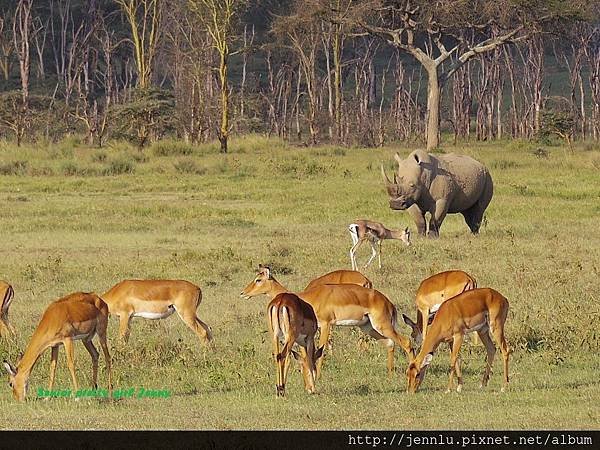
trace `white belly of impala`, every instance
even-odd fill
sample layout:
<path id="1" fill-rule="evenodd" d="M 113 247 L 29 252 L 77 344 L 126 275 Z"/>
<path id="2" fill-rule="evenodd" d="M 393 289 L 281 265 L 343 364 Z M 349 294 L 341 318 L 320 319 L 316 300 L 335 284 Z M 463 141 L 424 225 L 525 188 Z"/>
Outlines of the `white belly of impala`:
<path id="1" fill-rule="evenodd" d="M 76 335 L 71 337 L 72 340 L 80 340 L 86 338 L 87 338 L 91 335 L 89 334 L 82 334 L 80 335 Z"/>
<path id="2" fill-rule="evenodd" d="M 138 311 L 133 314 L 132 317 L 136 317 L 148 319 L 153 320 L 163 319 L 168 317 L 174 313 L 175 309 L 172 305 L 163 312 L 156 312 Z"/>
<path id="3" fill-rule="evenodd" d="M 369 321 L 368 316 L 364 316 L 363 319 L 358 320 L 350 319 L 345 319 L 337 320 L 334 325 L 343 326 L 360 326 L 364 325 Z"/>

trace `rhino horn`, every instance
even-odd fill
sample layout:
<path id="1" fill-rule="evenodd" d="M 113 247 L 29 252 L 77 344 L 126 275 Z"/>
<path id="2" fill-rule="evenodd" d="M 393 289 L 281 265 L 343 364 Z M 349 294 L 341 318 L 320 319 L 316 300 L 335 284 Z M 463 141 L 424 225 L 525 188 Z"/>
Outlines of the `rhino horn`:
<path id="1" fill-rule="evenodd" d="M 381 164 L 381 172 L 385 182 L 386 182 L 387 186 L 388 185 L 392 184 L 384 169 L 383 164 Z M 394 176 L 395 178 L 395 175 Z"/>

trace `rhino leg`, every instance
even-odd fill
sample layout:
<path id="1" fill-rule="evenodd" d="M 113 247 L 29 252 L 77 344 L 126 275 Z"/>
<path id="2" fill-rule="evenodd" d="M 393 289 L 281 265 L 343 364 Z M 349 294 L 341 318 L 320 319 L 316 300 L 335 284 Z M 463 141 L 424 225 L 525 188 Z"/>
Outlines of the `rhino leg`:
<path id="1" fill-rule="evenodd" d="M 491 200 L 493 193 L 493 187 L 491 178 L 488 173 L 486 181 L 486 185 L 479 200 L 469 209 L 463 212 L 462 213 L 468 226 L 473 234 L 478 234 L 482 221 L 484 213 Z"/>
<path id="2" fill-rule="evenodd" d="M 412 218 L 417 228 L 418 235 L 426 236 L 427 226 L 425 218 L 425 213 L 415 204 L 414 204 L 407 209 Z"/>
<path id="3" fill-rule="evenodd" d="M 428 237 L 433 238 L 438 238 L 441 225 L 447 213 L 448 209 L 448 203 L 445 198 L 440 200 L 436 201 L 435 210 L 432 214 L 429 225 L 429 230 Z"/>

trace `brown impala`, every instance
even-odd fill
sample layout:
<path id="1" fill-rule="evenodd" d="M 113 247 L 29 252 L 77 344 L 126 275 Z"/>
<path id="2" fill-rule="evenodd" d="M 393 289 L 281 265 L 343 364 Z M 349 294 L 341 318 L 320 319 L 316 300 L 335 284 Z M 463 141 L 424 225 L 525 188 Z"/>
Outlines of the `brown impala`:
<path id="1" fill-rule="evenodd" d="M 4 281 L 0 281 L 0 297 L 1 301 L 0 314 L 0 337 L 7 333 L 15 335 L 15 329 L 9 321 L 8 314 L 10 306 L 14 297 L 14 291 L 11 285 Z"/>
<path id="2" fill-rule="evenodd" d="M 74 352 L 74 340 L 81 340 L 92 358 L 93 384 L 97 388 L 98 359 L 99 353 L 91 341 L 97 333 L 105 358 L 108 374 L 108 383 L 109 393 L 112 389 L 111 362 L 107 342 L 106 332 L 108 323 L 108 306 L 94 293 L 73 293 L 50 304 L 44 313 L 37 327 L 32 336 L 23 356 L 16 367 L 4 360 L 4 366 L 10 377 L 9 385 L 12 389 L 14 398 L 22 402 L 26 395 L 28 380 L 32 369 L 44 351 L 51 347 L 51 358 L 49 384 L 49 391 L 53 388 L 57 364 L 59 346 L 64 345 L 67 359 L 67 363 L 71 376 L 74 392 L 78 391 L 78 385 L 75 373 Z"/>
<path id="3" fill-rule="evenodd" d="M 443 302 L 463 292 L 476 288 L 477 286 L 476 280 L 470 275 L 463 271 L 457 270 L 447 271 L 436 274 L 422 281 L 417 291 L 415 301 L 417 308 L 417 319 L 416 324 L 410 318 L 403 314 L 404 322 L 413 329 L 412 336 L 416 343 L 420 345 L 425 338 L 429 322 L 433 319 L 433 316 L 439 308 Z"/>
<path id="4" fill-rule="evenodd" d="M 304 290 L 305 291 L 318 286 L 328 284 L 356 284 L 368 288 L 372 288 L 373 286 L 372 282 L 360 272 L 353 270 L 345 270 L 343 269 L 330 272 L 311 281 Z"/>
<path id="5" fill-rule="evenodd" d="M 285 388 L 289 364 L 289 356 L 291 352 L 296 359 L 301 359 L 303 377 L 306 390 L 310 393 L 315 393 L 316 361 L 322 356 L 322 347 L 316 350 L 314 341 L 317 330 L 317 320 L 313 308 L 293 293 L 282 293 L 275 296 L 267 307 L 269 328 L 272 340 L 275 361 L 277 373 L 276 396 L 285 396 Z M 292 348 L 296 342 L 301 350 L 300 357 Z M 280 341 L 284 345 L 280 351 Z"/>
<path id="6" fill-rule="evenodd" d="M 135 317 L 155 320 L 169 317 L 175 311 L 184 322 L 198 337 L 203 342 L 209 342 L 212 338 L 211 328 L 198 318 L 196 311 L 202 299 L 201 288 L 187 281 L 181 280 L 125 280 L 112 287 L 109 291 L 102 295 L 103 300 L 108 304 L 110 313 L 119 316 L 120 322 L 120 337 L 127 342 L 130 331 L 130 320 Z"/>
<path id="7" fill-rule="evenodd" d="M 395 306 L 379 291 L 352 284 L 339 284 L 337 285 L 324 285 L 296 294 L 303 300 L 311 305 L 316 315 L 321 332 L 318 346 L 323 347 L 327 342 L 332 326 L 336 325 L 345 326 L 359 326 L 362 331 L 383 343 L 388 348 L 388 359 L 387 364 L 389 376 L 393 374 L 394 360 L 394 345 L 399 345 L 406 353 L 410 361 L 415 356 L 409 339 L 396 332 L 397 312 Z M 272 277 L 270 269 L 261 265 L 255 279 L 246 286 L 239 296 L 249 298 L 260 295 L 265 294 L 272 299 L 279 294 L 289 291 Z M 320 375 L 323 358 L 320 358 L 317 364 L 317 379 Z"/>
<path id="8" fill-rule="evenodd" d="M 504 325 L 507 317 L 509 306 L 508 300 L 495 290 L 488 288 L 467 291 L 443 303 L 437 312 L 418 354 L 407 369 L 408 391 L 412 393 L 416 392 L 424 377 L 426 369 L 430 363 L 434 353 L 441 342 L 447 342 L 451 344 L 451 368 L 447 392 L 452 389 L 454 373 L 456 373 L 458 380 L 457 392 L 462 390 L 462 376 L 459 363 L 458 356 L 465 334 L 476 331 L 485 346 L 487 354 L 487 361 L 482 380 L 481 387 L 487 386 L 496 350 L 491 335 L 500 347 L 504 361 L 504 384 L 502 390 L 503 392 L 509 383 L 508 374 L 509 349 L 504 334 Z"/>

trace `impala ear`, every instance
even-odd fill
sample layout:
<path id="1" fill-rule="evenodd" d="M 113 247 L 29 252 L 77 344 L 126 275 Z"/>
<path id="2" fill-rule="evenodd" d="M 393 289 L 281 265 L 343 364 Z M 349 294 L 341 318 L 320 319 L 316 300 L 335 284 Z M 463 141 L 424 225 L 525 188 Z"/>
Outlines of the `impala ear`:
<path id="1" fill-rule="evenodd" d="M 431 362 L 433 357 L 433 353 L 428 353 L 425 357 L 421 365 L 421 368 L 428 366 Z"/>
<path id="2" fill-rule="evenodd" d="M 394 158 L 399 164 L 402 162 L 402 159 L 398 153 L 395 153 Z"/>
<path id="3" fill-rule="evenodd" d="M 414 329 L 415 328 L 417 327 L 416 323 L 409 318 L 409 317 L 404 314 L 402 314 L 403 322 L 404 320 L 405 324 Z"/>
<path id="4" fill-rule="evenodd" d="M 422 163 L 422 162 L 419 157 L 418 154 L 415 153 L 413 156 L 417 164 L 417 165 L 421 165 Z"/>
<path id="5" fill-rule="evenodd" d="M 15 375 L 16 377 L 17 369 L 13 366 L 8 362 L 9 361 L 4 360 L 3 363 L 5 369 L 9 374 L 10 375 L 14 377 Z"/>
<path id="6" fill-rule="evenodd" d="M 294 358 L 297 360 L 301 357 L 299 355 L 295 350 L 291 350 L 291 352 Z"/>

